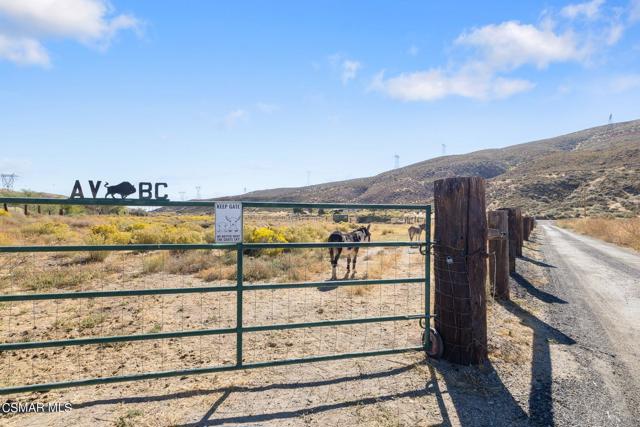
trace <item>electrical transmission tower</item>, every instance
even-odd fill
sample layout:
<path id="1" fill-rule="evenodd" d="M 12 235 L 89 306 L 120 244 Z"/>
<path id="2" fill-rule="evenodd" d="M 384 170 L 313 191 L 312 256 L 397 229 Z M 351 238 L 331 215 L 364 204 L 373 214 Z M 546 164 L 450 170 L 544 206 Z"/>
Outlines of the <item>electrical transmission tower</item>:
<path id="1" fill-rule="evenodd" d="M 196 189 L 196 195 L 197 193 L 196 197 L 197 199 L 201 199 L 201 186 L 197 186 L 195 187 Z"/>
<path id="2" fill-rule="evenodd" d="M 399 167 L 399 160 L 400 156 L 397 154 L 395 154 L 394 157 L 394 169 L 400 168 Z"/>
<path id="3" fill-rule="evenodd" d="M 4 188 L 8 190 L 12 190 L 14 186 L 15 181 L 18 176 L 14 173 L 10 174 L 0 174 L 1 181 Z"/>
<path id="4" fill-rule="evenodd" d="M 185 200 L 185 196 L 186 192 L 184 191 L 180 191 L 179 194 L 182 202 L 183 201 Z"/>
<path id="5" fill-rule="evenodd" d="M 307 182 L 306 185 L 309 186 L 310 184 L 310 179 L 311 171 L 307 170 L 306 173 L 307 178 Z"/>
<path id="6" fill-rule="evenodd" d="M 446 155 L 446 144 L 445 144 L 440 145 L 442 146 L 442 155 Z"/>

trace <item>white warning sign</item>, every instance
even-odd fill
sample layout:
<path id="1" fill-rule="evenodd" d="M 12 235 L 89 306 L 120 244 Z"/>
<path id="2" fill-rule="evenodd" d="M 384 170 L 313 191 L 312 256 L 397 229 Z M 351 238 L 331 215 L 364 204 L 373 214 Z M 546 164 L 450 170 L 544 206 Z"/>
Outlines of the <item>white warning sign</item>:
<path id="1" fill-rule="evenodd" d="M 222 201 L 215 204 L 215 243 L 236 243 L 242 241 L 243 226 L 242 221 L 242 202 L 226 201 Z"/>

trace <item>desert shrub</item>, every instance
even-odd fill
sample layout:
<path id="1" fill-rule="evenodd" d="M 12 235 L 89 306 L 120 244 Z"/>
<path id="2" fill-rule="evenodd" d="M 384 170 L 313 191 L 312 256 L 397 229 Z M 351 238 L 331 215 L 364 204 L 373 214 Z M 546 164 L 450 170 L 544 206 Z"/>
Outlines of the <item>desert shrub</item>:
<path id="1" fill-rule="evenodd" d="M 278 270 L 275 264 L 269 260 L 256 257 L 251 257 L 245 262 L 243 270 L 243 276 L 245 281 L 253 281 L 269 279 L 277 276 Z"/>
<path id="2" fill-rule="evenodd" d="M 235 267 L 227 266 L 219 266 L 215 267 L 209 268 L 198 273 L 198 277 L 207 282 L 210 282 L 218 280 L 236 280 L 236 271 Z"/>
<path id="3" fill-rule="evenodd" d="M 114 224 L 101 224 L 90 227 L 91 235 L 87 238 L 92 238 L 99 242 L 101 238 L 101 243 L 95 243 L 98 244 L 116 244 L 118 245 L 129 244 L 132 236 L 130 232 L 122 231 Z"/>
<path id="4" fill-rule="evenodd" d="M 78 329 L 81 331 L 94 328 L 102 323 L 106 320 L 106 316 L 101 313 L 92 313 L 81 320 L 78 325 Z"/>
<path id="5" fill-rule="evenodd" d="M 257 227 L 259 228 L 254 228 L 245 233 L 245 241 L 249 243 L 286 243 L 288 242 L 283 232 L 277 228 L 269 227 Z M 251 250 L 246 252 L 250 255 L 275 255 L 283 252 L 283 248 L 268 248 L 270 249 Z"/>
<path id="6" fill-rule="evenodd" d="M 69 240 L 72 236 L 70 228 L 67 224 L 58 222 L 37 222 L 24 225 L 20 230 L 22 235 L 27 238 L 36 238 L 41 237 L 48 241 L 60 241 Z"/>
<path id="7" fill-rule="evenodd" d="M 143 273 L 147 274 L 154 273 L 162 271 L 165 265 L 167 258 L 167 252 L 162 252 L 155 255 L 144 256 L 142 263 L 142 267 Z"/>
<path id="8" fill-rule="evenodd" d="M 54 288 L 69 288 L 77 286 L 95 277 L 95 272 L 91 269 L 84 266 L 76 266 L 72 267 L 53 270 L 48 270 L 40 272 L 29 271 L 25 271 L 19 276 L 23 279 L 21 286 L 27 290 L 38 291 Z"/>
<path id="9" fill-rule="evenodd" d="M 4 210 L 5 209 L 0 209 L 0 217 L 3 217 L 10 216 L 10 213 L 9 212 Z"/>
<path id="10" fill-rule="evenodd" d="M 202 243 L 202 235 L 199 233 L 186 227 L 180 226 L 173 226 L 166 224 L 154 224 L 154 225 L 132 231 L 131 243 L 142 244 L 157 244 L 161 243 L 176 244 Z"/>
<path id="11" fill-rule="evenodd" d="M 640 218 L 580 218 L 578 219 L 571 219 L 558 221 L 558 225 L 588 235 L 616 244 L 629 247 L 640 251 Z"/>
<path id="12" fill-rule="evenodd" d="M 191 274 L 215 267 L 216 267 L 217 258 L 209 251 L 196 250 L 175 254 L 165 260 L 165 270 L 171 273 L 178 274 Z"/>

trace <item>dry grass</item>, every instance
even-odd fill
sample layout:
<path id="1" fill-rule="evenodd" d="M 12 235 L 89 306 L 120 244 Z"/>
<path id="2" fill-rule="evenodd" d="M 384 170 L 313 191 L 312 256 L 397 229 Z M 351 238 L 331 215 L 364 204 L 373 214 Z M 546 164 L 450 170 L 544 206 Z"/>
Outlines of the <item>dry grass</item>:
<path id="1" fill-rule="evenodd" d="M 559 226 L 570 229 L 582 234 L 588 235 L 615 244 L 632 248 L 636 250 L 640 251 L 640 218 L 582 218 L 578 219 L 570 219 L 558 221 Z"/>

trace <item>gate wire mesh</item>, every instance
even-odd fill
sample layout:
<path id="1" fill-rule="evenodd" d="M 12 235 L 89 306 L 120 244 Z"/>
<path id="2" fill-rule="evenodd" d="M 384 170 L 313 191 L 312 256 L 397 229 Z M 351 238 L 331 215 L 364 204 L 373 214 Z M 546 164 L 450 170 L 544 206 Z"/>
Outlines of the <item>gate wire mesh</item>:
<path id="1" fill-rule="evenodd" d="M 2 331 L 3 343 L 12 343 L 71 339 L 235 327 L 236 291 L 214 293 L 190 293 L 174 295 L 153 295 L 33 301 L 8 301 L 0 303 L 3 314 Z M 236 284 L 234 250 L 197 250 L 186 251 L 116 251 L 99 256 L 82 251 L 53 253 L 5 253 L 0 255 L 0 288 L 3 295 L 96 290 L 185 288 Z M 245 291 L 253 284 L 276 280 L 280 283 L 325 280 L 330 267 L 325 249 L 291 249 L 271 256 L 267 264 L 278 271 L 265 271 L 265 261 L 258 256 L 245 256 L 245 287 L 243 311 L 246 326 L 256 326 L 380 316 L 423 313 L 425 303 L 424 286 L 414 283 L 336 287 L 330 285 L 313 288 Z M 2 387 L 134 374 L 148 371 L 182 370 L 216 365 L 229 366 L 234 364 L 236 336 L 229 334 L 2 351 Z M 371 323 L 248 333 L 245 337 L 245 361 L 262 362 L 282 359 L 421 345 L 417 319 L 384 323 Z M 398 247 L 394 248 L 362 248 L 359 255 L 358 276 L 363 279 L 396 279 L 425 277 L 424 260 L 415 248 Z"/>

